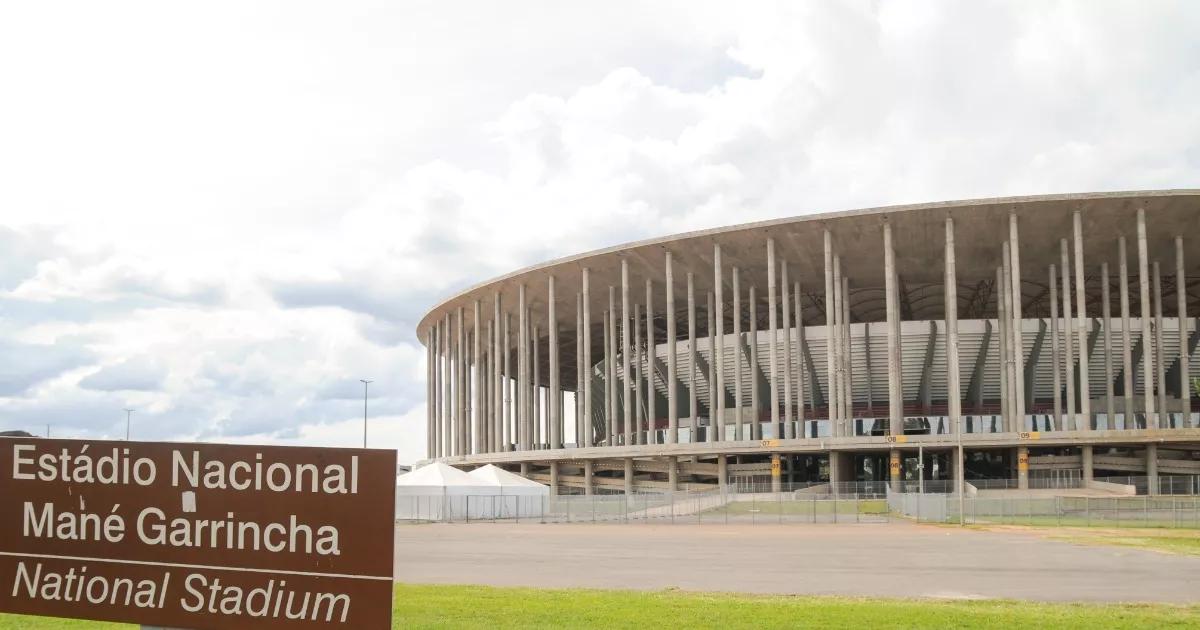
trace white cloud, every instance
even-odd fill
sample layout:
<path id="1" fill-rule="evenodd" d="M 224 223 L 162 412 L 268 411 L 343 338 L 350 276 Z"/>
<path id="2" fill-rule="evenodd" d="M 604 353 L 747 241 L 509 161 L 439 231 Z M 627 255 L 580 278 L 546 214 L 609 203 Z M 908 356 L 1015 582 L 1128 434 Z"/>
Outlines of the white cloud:
<path id="1" fill-rule="evenodd" d="M 402 448 L 402 462 L 423 449 L 423 355 L 411 331 L 423 311 L 453 290 L 540 260 L 652 235 L 811 211 L 941 199 L 1066 191 L 1190 186 L 1200 173 L 1200 11 L 1186 4 L 865 2 L 814 4 L 704 4 L 508 5 L 375 7 L 292 3 L 275 8 L 212 4 L 192 10 L 157 3 L 69 7 L 29 4 L 0 9 L 0 74 L 11 97 L 0 102 L 0 173 L 0 247 L 0 334 L 5 362 L 0 421 L 33 431 L 48 421 L 78 435 L 119 435 L 125 426 L 121 407 L 137 406 L 141 437 L 353 445 L 360 434 L 357 378 L 371 378 L 380 444 Z M 31 344 L 57 353 L 42 363 L 9 360 Z"/>

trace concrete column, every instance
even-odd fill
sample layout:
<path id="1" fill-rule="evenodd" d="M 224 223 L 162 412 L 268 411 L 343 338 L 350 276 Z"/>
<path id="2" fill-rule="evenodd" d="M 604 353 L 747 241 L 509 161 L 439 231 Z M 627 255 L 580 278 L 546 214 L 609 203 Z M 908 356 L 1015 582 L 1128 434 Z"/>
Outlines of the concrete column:
<path id="1" fill-rule="evenodd" d="M 771 453 L 771 485 L 773 493 L 779 493 L 781 490 L 781 461 L 779 453 Z"/>
<path id="2" fill-rule="evenodd" d="M 559 469 L 557 461 L 549 461 L 549 475 L 550 479 L 549 486 L 549 492 L 550 496 L 557 496 L 559 493 Z"/>
<path id="3" fill-rule="evenodd" d="M 1112 359 L 1111 306 L 1109 270 L 1107 262 L 1102 262 L 1101 269 L 1102 294 L 1101 299 L 1102 304 L 1104 368 L 1105 378 L 1105 402 L 1106 424 L 1104 428 L 1110 430 L 1114 428 L 1115 401 L 1114 396 L 1114 375 Z M 1101 428 L 1097 422 L 1097 429 Z"/>
<path id="4" fill-rule="evenodd" d="M 443 392 L 441 408 L 442 415 L 441 430 L 441 448 L 442 458 L 452 456 L 454 413 L 455 408 L 453 396 L 454 375 L 452 369 L 452 350 L 453 352 L 451 317 L 448 312 L 441 324 L 441 349 L 443 356 L 441 362 L 442 372 L 441 381 Z"/>
<path id="5" fill-rule="evenodd" d="M 1080 421 L 1076 413 L 1075 380 L 1074 341 L 1071 333 L 1075 328 L 1074 319 L 1072 313 L 1070 268 L 1066 240 L 1060 239 L 1060 254 L 1062 285 L 1062 307 L 1066 334 L 1064 338 L 1064 355 L 1067 403 L 1066 404 L 1068 421 L 1064 423 L 1064 429 L 1071 430 L 1079 430 Z"/>
<path id="6" fill-rule="evenodd" d="M 842 453 L 838 451 L 828 451 L 828 465 L 830 489 L 833 494 L 838 494 L 838 484 L 845 481 L 842 477 L 841 463 Z"/>
<path id="7" fill-rule="evenodd" d="M 1024 385 L 1025 381 L 1025 365 L 1022 310 L 1023 304 L 1022 279 L 1019 254 L 1020 250 L 1018 223 L 1015 213 L 1011 213 L 1009 217 L 1010 265 L 1011 294 L 1012 306 L 1011 314 L 1014 322 L 1013 331 L 1013 340 L 1014 374 L 1013 385 L 1015 414 L 1017 421 L 1017 431 L 1024 430 L 1024 417 L 1028 410 L 1025 399 Z"/>
<path id="8" fill-rule="evenodd" d="M 634 360 L 632 381 L 634 388 L 634 415 L 635 425 L 632 444 L 647 444 L 646 435 L 643 427 L 649 424 L 646 420 L 646 410 L 642 387 L 643 375 L 642 365 L 643 357 L 643 351 L 641 341 L 641 306 L 634 303 L 633 312 L 633 348 Z M 647 394 L 652 396 L 652 390 L 646 390 Z"/>
<path id="9" fill-rule="evenodd" d="M 433 459 L 441 456 L 441 385 L 440 370 L 441 366 L 440 351 L 440 322 L 435 322 L 431 328 L 431 335 L 433 347 L 431 357 L 431 374 L 432 394 L 429 400 L 429 404 L 433 412 L 433 423 L 431 439 L 432 450 L 428 456 Z"/>
<path id="10" fill-rule="evenodd" d="M 627 497 L 634 493 L 634 467 L 632 458 L 625 458 L 623 462 L 624 466 L 624 491 Z"/>
<path id="11" fill-rule="evenodd" d="M 653 323 L 653 298 L 652 281 L 647 277 L 645 284 L 646 291 L 645 306 L 645 343 L 646 355 L 644 385 L 647 397 L 645 434 L 642 444 L 651 444 L 656 442 L 655 432 L 656 392 L 654 385 L 654 379 L 656 355 L 656 347 Z M 668 389 L 673 382 L 667 383 Z"/>
<path id="12" fill-rule="evenodd" d="M 889 478 L 892 490 L 895 492 L 900 490 L 900 484 L 902 480 L 901 469 L 901 455 L 899 449 L 891 449 L 889 452 Z"/>
<path id="13" fill-rule="evenodd" d="M 609 307 L 606 317 L 606 373 L 607 425 L 607 446 L 617 445 L 619 441 L 617 435 L 620 429 L 618 419 L 616 371 L 617 348 L 616 323 L 616 288 L 609 285 Z"/>
<path id="14" fill-rule="evenodd" d="M 549 423 L 549 448 L 556 449 L 563 448 L 562 436 L 563 432 L 561 412 L 561 391 L 559 357 L 558 323 L 556 305 L 555 282 L 554 276 L 550 276 L 548 280 L 548 307 L 549 381 L 550 389 L 549 393 L 547 418 Z"/>
<path id="15" fill-rule="evenodd" d="M 784 399 L 783 414 L 784 428 L 779 437 L 795 439 L 792 406 L 791 333 L 791 314 L 788 273 L 788 264 L 785 259 L 781 264 L 780 288 L 781 292 L 782 314 L 782 329 L 783 339 L 781 368 L 782 372 Z"/>
<path id="16" fill-rule="evenodd" d="M 428 459 L 434 457 L 434 449 L 433 440 L 435 433 L 434 417 L 435 409 L 434 402 L 435 398 L 434 393 L 435 382 L 433 376 L 433 334 L 431 328 L 426 335 L 426 378 L 427 382 L 426 393 L 427 406 L 426 423 L 426 455 Z"/>
<path id="17" fill-rule="evenodd" d="M 678 490 L 678 459 L 674 456 L 668 456 L 666 459 L 667 464 L 668 484 L 668 491 L 673 493 Z"/>
<path id="18" fill-rule="evenodd" d="M 1154 345 L 1151 324 L 1150 279 L 1144 209 L 1139 208 L 1137 212 L 1137 224 L 1139 267 L 1139 283 L 1141 303 L 1142 361 L 1144 385 L 1144 401 L 1147 426 L 1156 429 L 1161 427 L 1156 411 L 1154 398 L 1155 374 L 1154 366 L 1158 357 L 1153 352 Z"/>
<path id="19" fill-rule="evenodd" d="M 1158 261 L 1153 262 L 1153 283 L 1155 319 L 1154 324 L 1155 366 L 1157 389 L 1157 407 L 1160 417 L 1159 428 L 1172 428 L 1166 401 L 1165 365 L 1166 360 L 1165 345 L 1163 337 L 1163 324 L 1161 278 L 1160 265 Z"/>
<path id="20" fill-rule="evenodd" d="M 1017 448 L 1017 462 L 1018 484 L 1018 489 L 1028 489 L 1028 447 L 1021 446 Z"/>
<path id="21" fill-rule="evenodd" d="M 582 316 L 583 306 L 582 293 L 576 292 L 576 322 L 575 335 L 576 351 L 575 355 L 576 365 L 575 412 L 575 441 L 576 447 L 584 447 L 584 433 L 585 419 L 583 395 L 584 389 L 585 369 L 583 345 L 583 331 Z"/>
<path id="22" fill-rule="evenodd" d="M 503 425 L 501 431 L 504 451 L 512 450 L 515 440 L 515 432 L 513 428 L 513 420 L 514 414 L 512 393 L 513 389 L 513 382 L 512 377 L 510 331 L 511 317 L 505 312 L 503 319 L 503 370 L 504 376 L 503 383 L 504 387 L 503 396 Z"/>
<path id="23" fill-rule="evenodd" d="M 761 439 L 761 429 L 760 418 L 761 406 L 758 376 L 759 372 L 758 365 L 757 306 L 756 287 L 752 286 L 749 289 L 750 346 L 750 385 L 752 414 L 750 420 L 750 439 L 755 440 Z"/>
<path id="24" fill-rule="evenodd" d="M 468 450 L 466 436 L 467 403 L 466 391 L 467 379 L 466 360 L 467 346 L 465 338 L 464 319 L 464 309 L 460 306 L 456 312 L 457 359 L 456 366 L 457 392 L 456 396 L 457 400 L 456 427 L 455 441 L 456 447 L 455 453 L 460 456 L 466 455 Z"/>
<path id="25" fill-rule="evenodd" d="M 947 217 L 945 224 L 945 319 L 947 331 L 947 376 L 948 408 L 952 432 L 956 434 L 961 431 L 961 388 L 960 379 L 958 322 L 957 317 L 957 291 L 954 224 L 952 218 Z"/>
<path id="26" fill-rule="evenodd" d="M 1158 489 L 1158 444 L 1150 443 L 1146 445 L 1145 453 L 1146 463 L 1146 471 L 1148 491 L 1149 495 L 1155 495 L 1159 494 Z"/>
<path id="27" fill-rule="evenodd" d="M 1131 342 L 1129 291 L 1126 240 L 1124 236 L 1120 236 L 1118 240 L 1120 305 L 1122 326 L 1122 347 L 1124 422 L 1125 429 L 1136 425 L 1134 418 L 1133 387 L 1132 340 Z"/>
<path id="28" fill-rule="evenodd" d="M 447 314 L 446 334 L 447 338 L 446 359 L 445 363 L 447 384 L 446 395 L 447 418 L 446 427 L 446 456 L 451 457 L 457 454 L 456 450 L 458 406 L 458 387 L 456 354 L 457 350 L 453 314 L 453 310 Z"/>
<path id="29" fill-rule="evenodd" d="M 697 360 L 698 352 L 696 346 L 696 321 L 694 283 L 694 275 L 691 271 L 686 274 L 687 280 L 687 291 L 689 358 L 689 374 L 688 379 L 689 401 L 689 442 L 697 442 L 698 415 L 697 384 Z"/>
<path id="30" fill-rule="evenodd" d="M 890 223 L 885 222 L 883 226 L 884 243 L 885 279 L 885 299 L 888 339 L 887 365 L 888 370 L 889 431 L 890 435 L 901 435 L 903 431 L 903 402 L 901 366 L 898 360 L 899 355 L 896 350 L 899 345 L 899 320 L 895 260 Z"/>
<path id="31" fill-rule="evenodd" d="M 824 296 L 827 378 L 826 396 L 827 418 L 830 424 L 831 435 L 838 436 L 838 417 L 837 412 L 838 398 L 836 394 L 837 370 L 835 340 L 835 321 L 836 317 L 835 296 L 833 249 L 831 233 L 827 228 L 824 232 L 824 269 L 825 291 Z M 885 222 L 884 227 L 885 252 L 890 245 L 890 227 Z"/>
<path id="32" fill-rule="evenodd" d="M 1051 338 L 1051 367 L 1053 378 L 1053 391 L 1054 397 L 1053 406 L 1054 428 L 1061 431 L 1064 427 L 1062 420 L 1062 407 L 1061 390 L 1062 386 L 1059 336 L 1058 305 L 1056 266 L 1052 263 L 1049 267 L 1050 334 Z"/>
<path id="33" fill-rule="evenodd" d="M 732 269 L 733 311 L 734 353 L 734 384 L 735 420 L 734 441 L 744 440 L 743 396 L 742 359 L 742 345 L 745 341 L 742 332 L 742 318 L 740 278 L 739 268 L 735 265 Z"/>
<path id="34" fill-rule="evenodd" d="M 1094 477 L 1093 448 L 1091 445 L 1085 445 L 1081 447 L 1081 472 L 1085 487 L 1092 482 Z"/>
<path id="35" fill-rule="evenodd" d="M 608 424 L 611 428 L 608 432 L 608 445 L 615 446 L 620 443 L 620 411 L 617 393 L 620 387 L 617 383 L 617 356 L 620 352 L 620 342 L 617 333 L 617 287 L 608 287 L 608 352 L 604 355 L 608 365 L 607 393 L 608 391 Z"/>
<path id="36" fill-rule="evenodd" d="M 778 347 L 779 343 L 776 300 L 776 270 L 775 247 L 774 239 L 768 238 L 767 243 L 768 284 L 769 334 L 769 354 L 770 368 L 768 373 L 770 396 L 769 404 L 770 408 L 770 419 L 776 438 L 781 437 L 780 426 L 778 384 Z"/>
<path id="37" fill-rule="evenodd" d="M 999 288 L 996 294 L 997 309 L 999 393 L 1003 431 L 1009 431 L 1011 412 L 1009 406 L 1009 347 L 1010 343 L 1009 330 L 1011 323 L 1007 313 L 1006 301 L 1005 275 L 1002 267 L 997 267 L 995 286 Z"/>
<path id="38" fill-rule="evenodd" d="M 831 434 L 836 437 L 845 436 L 844 381 L 843 342 L 843 307 L 842 280 L 840 270 L 840 258 L 836 253 L 833 257 L 833 286 L 832 301 L 827 305 L 833 310 L 833 326 L 829 331 L 828 352 L 832 355 L 834 363 L 833 378 L 830 382 L 830 396 L 832 412 L 831 417 Z"/>
<path id="39" fill-rule="evenodd" d="M 539 327 L 531 325 L 530 338 L 530 367 L 531 377 L 527 388 L 529 405 L 530 406 L 528 440 L 530 450 L 536 450 L 542 448 L 541 435 L 541 405 L 542 389 L 540 385 Z M 532 322 L 532 311 L 528 316 Z"/>
<path id="40" fill-rule="evenodd" d="M 1077 209 L 1073 216 L 1074 260 L 1076 303 L 1076 326 L 1079 350 L 1079 383 L 1081 423 L 1079 427 L 1082 430 L 1090 430 L 1092 425 L 1090 404 L 1091 402 L 1089 370 L 1088 325 L 1086 302 L 1081 219 L 1081 214 Z"/>
<path id="41" fill-rule="evenodd" d="M 495 292 L 493 302 L 493 323 L 491 331 L 492 348 L 491 367 L 492 372 L 491 413 L 491 452 L 499 452 L 502 448 L 502 430 L 503 418 L 502 403 L 503 393 L 501 330 L 501 300 L 499 292 Z"/>
<path id="42" fill-rule="evenodd" d="M 723 495 L 727 490 L 728 473 L 727 470 L 727 456 L 723 454 L 719 454 L 717 457 L 717 463 L 718 471 L 717 475 L 718 479 L 718 487 Z"/>
<path id="43" fill-rule="evenodd" d="M 1183 242 L 1183 238 L 1178 235 L 1175 239 L 1176 278 L 1177 313 L 1179 332 L 1178 356 L 1180 381 L 1179 385 L 1181 402 L 1180 407 L 1183 414 L 1180 428 L 1194 426 L 1191 420 L 1190 386 L 1189 379 L 1189 350 L 1188 343 L 1190 332 L 1188 324 L 1187 309 L 1186 277 L 1185 272 Z"/>
<path id="44" fill-rule="evenodd" d="M 668 250 L 665 255 L 666 308 L 667 328 L 667 373 L 668 419 L 667 444 L 673 444 L 678 442 L 678 406 L 676 382 L 677 378 L 676 351 L 676 329 L 672 253 Z"/>
<path id="45" fill-rule="evenodd" d="M 795 315 L 795 325 L 797 333 L 797 342 L 795 352 L 797 396 L 797 414 L 796 437 L 803 437 L 804 427 L 806 416 L 805 410 L 806 380 L 805 343 L 806 345 L 800 283 L 798 281 L 794 283 L 793 298 L 795 305 L 794 311 Z"/>
<path id="46" fill-rule="evenodd" d="M 581 426 L 583 432 L 581 436 L 577 437 L 577 443 L 584 447 L 593 447 L 593 435 L 592 426 L 593 418 L 592 385 L 593 363 L 592 359 L 590 278 L 588 268 L 582 268 L 582 332 L 583 339 L 582 346 L 583 361 L 582 388 L 582 400 L 583 415 Z"/>
<path id="47" fill-rule="evenodd" d="M 520 463 L 520 474 L 525 477 L 528 478 L 531 469 L 531 465 L 527 462 Z"/>
<path id="48" fill-rule="evenodd" d="M 840 337 L 842 342 L 841 358 L 842 362 L 842 383 L 843 401 L 842 406 L 844 424 L 843 435 L 851 435 L 853 431 L 852 423 L 853 415 L 853 375 L 851 355 L 851 338 L 848 277 L 843 274 L 841 280 L 841 318 L 842 324 Z"/>
<path id="49" fill-rule="evenodd" d="M 585 495 L 590 496 L 594 494 L 593 481 L 593 473 L 594 465 L 591 459 L 583 461 L 583 474 Z"/>
<path id="50" fill-rule="evenodd" d="M 612 360 L 609 310 L 605 309 L 602 313 L 602 326 L 603 336 L 602 341 L 604 349 L 602 363 L 603 375 L 604 429 L 605 435 L 598 445 L 613 445 L 612 440 L 614 429 L 612 402 Z"/>
<path id="51" fill-rule="evenodd" d="M 706 442 L 715 442 L 718 429 L 717 420 L 717 410 L 723 403 L 723 397 L 716 386 L 716 370 L 717 358 L 714 330 L 714 295 L 710 290 L 706 297 L 706 310 L 707 324 L 706 331 L 709 356 L 709 372 L 707 376 L 709 407 L 709 429 L 706 434 Z"/>
<path id="52" fill-rule="evenodd" d="M 1008 324 L 1006 328 L 1007 333 L 1006 342 L 1007 355 L 1005 360 L 1007 388 L 1004 393 L 1008 404 L 1008 416 L 1006 430 L 1012 432 L 1023 430 L 1023 415 L 1017 405 L 1016 393 L 1022 386 L 1022 380 L 1017 372 L 1016 363 L 1016 358 L 1020 348 L 1018 341 L 1020 334 L 1019 326 L 1020 322 L 1013 317 L 1013 309 L 1014 299 L 1012 288 L 1010 244 L 1006 241 L 1002 247 L 1003 251 L 1002 270 L 1003 278 L 1002 282 L 1005 312 Z"/>
<path id="53" fill-rule="evenodd" d="M 715 365 L 715 388 L 716 392 L 714 396 L 715 406 L 711 411 L 709 442 L 724 440 L 725 373 L 724 364 L 724 307 L 723 274 L 720 244 L 714 244 L 714 280 L 715 302 L 715 341 L 713 345 L 714 353 L 710 358 Z M 710 337 L 714 334 L 710 328 Z"/>
<path id="54" fill-rule="evenodd" d="M 527 450 L 531 447 L 529 426 L 531 406 L 529 398 L 530 370 L 528 353 L 530 345 L 529 340 L 527 302 L 525 285 L 521 283 L 518 287 L 518 362 L 517 399 L 517 434 L 518 450 Z"/>
<path id="55" fill-rule="evenodd" d="M 474 328 L 472 337 L 474 373 L 473 402 L 473 445 L 475 453 L 484 453 L 485 421 L 486 416 L 483 401 L 484 386 L 485 382 L 481 351 L 482 323 L 481 304 L 479 300 L 474 300 Z"/>
<path id="56" fill-rule="evenodd" d="M 621 323 L 620 330 L 621 338 L 622 376 L 621 380 L 623 441 L 625 445 L 633 445 L 633 430 L 634 418 L 632 412 L 633 395 L 631 390 L 633 382 L 631 371 L 630 322 L 629 278 L 628 261 L 622 257 L 621 264 Z"/>

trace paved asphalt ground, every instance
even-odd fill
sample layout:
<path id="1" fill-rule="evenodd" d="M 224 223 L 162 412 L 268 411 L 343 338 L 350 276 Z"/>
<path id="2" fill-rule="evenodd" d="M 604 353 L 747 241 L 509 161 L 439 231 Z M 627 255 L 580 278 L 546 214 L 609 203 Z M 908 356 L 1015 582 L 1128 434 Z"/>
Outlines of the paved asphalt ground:
<path id="1" fill-rule="evenodd" d="M 699 591 L 895 597 L 1002 598 L 1063 601 L 1145 601 L 1195 603 L 1200 558 L 1132 549 L 1049 541 L 1027 533 L 991 532 L 897 522 L 887 524 L 726 525 L 578 524 L 444 524 L 398 525 L 396 531 L 396 581 L 415 583 L 479 584 L 505 586 L 659 589 L 671 587 Z"/>

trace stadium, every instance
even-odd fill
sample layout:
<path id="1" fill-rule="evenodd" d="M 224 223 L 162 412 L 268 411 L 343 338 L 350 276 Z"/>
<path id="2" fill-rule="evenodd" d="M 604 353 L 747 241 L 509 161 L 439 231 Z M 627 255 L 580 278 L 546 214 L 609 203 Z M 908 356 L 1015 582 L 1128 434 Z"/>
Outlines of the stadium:
<path id="1" fill-rule="evenodd" d="M 467 470 L 490 463 L 550 485 L 552 494 L 644 493 L 706 488 L 865 484 L 900 485 L 917 481 L 953 489 L 961 478 L 980 488 L 1073 488 L 1102 478 L 1136 477 L 1139 494 L 1158 494 L 1172 478 L 1194 483 L 1200 471 L 1200 418 L 1196 404 L 1197 291 L 1200 237 L 1193 238 L 1200 215 L 1200 189 L 985 199 L 864 209 L 765 221 L 636 242 L 536 265 L 475 286 L 436 305 L 416 328 L 428 354 L 427 451 L 430 459 Z"/>

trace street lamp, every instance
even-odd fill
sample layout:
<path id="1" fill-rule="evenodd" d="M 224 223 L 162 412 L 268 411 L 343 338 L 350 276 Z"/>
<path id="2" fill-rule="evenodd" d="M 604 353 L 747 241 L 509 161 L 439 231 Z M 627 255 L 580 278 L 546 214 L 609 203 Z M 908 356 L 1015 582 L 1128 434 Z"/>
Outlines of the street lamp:
<path id="1" fill-rule="evenodd" d="M 367 448 L 367 410 L 368 390 L 369 384 L 373 382 L 373 380 L 365 379 L 359 379 L 364 385 L 363 421 L 363 448 Z"/>
<path id="2" fill-rule="evenodd" d="M 130 438 L 130 418 L 131 414 L 135 409 L 125 408 L 124 410 L 127 415 L 126 435 L 125 438 L 128 442 Z"/>

